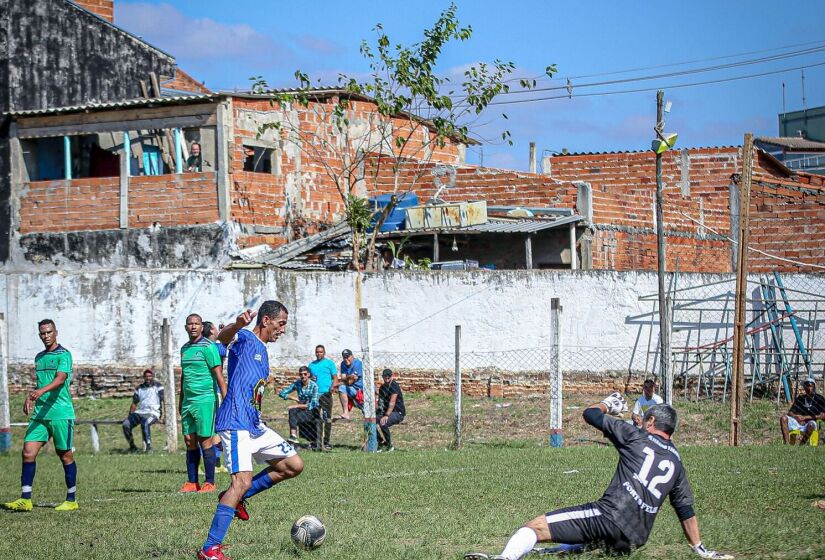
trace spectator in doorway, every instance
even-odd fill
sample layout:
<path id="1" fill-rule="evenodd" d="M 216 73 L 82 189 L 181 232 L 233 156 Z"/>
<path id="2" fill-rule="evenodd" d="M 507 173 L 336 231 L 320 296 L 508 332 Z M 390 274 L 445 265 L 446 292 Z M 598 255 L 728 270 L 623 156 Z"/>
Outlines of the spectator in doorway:
<path id="1" fill-rule="evenodd" d="M 186 172 L 201 172 L 203 165 L 201 151 L 201 145 L 197 142 L 193 142 L 190 147 L 190 154 L 186 162 Z"/>
<path id="2" fill-rule="evenodd" d="M 402 390 L 395 379 L 393 371 L 389 368 L 383 370 L 382 375 L 383 384 L 379 390 L 377 411 L 378 423 L 378 427 L 381 441 L 379 444 L 379 450 L 390 451 L 394 450 L 391 438 L 390 427 L 403 422 L 406 412 Z"/>
<path id="3" fill-rule="evenodd" d="M 145 445 L 145 452 L 151 452 L 151 425 L 161 420 L 163 414 L 164 398 L 164 390 L 161 384 L 154 380 L 154 375 L 152 369 L 146 369 L 143 373 L 144 382 L 137 386 L 133 394 L 132 401 L 127 418 L 122 423 L 123 433 L 129 445 L 129 452 L 137 452 L 138 448 L 135 444 L 132 432 L 133 428 L 139 424 L 142 430 L 143 441 Z"/>
<path id="4" fill-rule="evenodd" d="M 643 385 L 643 394 L 636 402 L 632 411 L 632 419 L 634 424 L 638 427 L 642 428 L 644 414 L 648 409 L 657 404 L 662 404 L 663 400 L 656 392 L 657 385 L 655 380 L 651 379 L 647 379 Z"/>
<path id="5" fill-rule="evenodd" d="M 814 379 L 810 378 L 803 381 L 803 394 L 796 397 L 788 413 L 780 418 L 780 423 L 784 444 L 792 443 L 792 435 L 799 434 L 798 444 L 802 445 L 811 440 L 812 445 L 819 443 L 817 437 L 815 441 L 812 437 L 816 432 L 818 436 L 818 420 L 825 420 L 825 397 L 817 393 Z"/>
<path id="6" fill-rule="evenodd" d="M 332 422 L 332 392 L 335 386 L 337 370 L 336 366 L 332 360 L 326 357 L 325 346 L 318 344 L 315 349 L 315 355 L 316 359 L 309 363 L 308 366 L 311 376 L 318 386 L 319 401 L 323 432 L 322 443 L 324 450 L 331 450 L 331 445 L 330 441 Z"/>
<path id="7" fill-rule="evenodd" d="M 355 406 L 361 409 L 363 406 L 363 367 L 362 363 L 359 359 L 355 358 L 351 350 L 345 349 L 342 353 L 342 361 L 340 365 L 339 383 L 339 397 L 342 409 L 342 413 L 339 419 L 344 420 L 349 420 L 351 407 Z"/>
<path id="8" fill-rule="evenodd" d="M 293 400 L 297 403 L 288 407 L 290 435 L 288 441 L 294 444 L 298 442 L 299 435 L 314 443 L 316 439 L 316 420 L 319 406 L 318 391 L 318 386 L 310 377 L 310 372 L 307 366 L 300 366 L 299 371 L 299 376 L 296 381 L 279 392 L 279 397 L 285 400 Z M 297 397 L 289 397 L 291 392 L 296 392 Z"/>

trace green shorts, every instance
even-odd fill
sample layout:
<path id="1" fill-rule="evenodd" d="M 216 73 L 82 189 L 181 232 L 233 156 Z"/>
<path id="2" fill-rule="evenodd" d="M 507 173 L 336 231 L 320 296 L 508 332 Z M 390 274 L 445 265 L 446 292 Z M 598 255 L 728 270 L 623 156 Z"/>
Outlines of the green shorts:
<path id="1" fill-rule="evenodd" d="M 216 400 L 206 400 L 204 401 L 199 401 L 184 403 L 181 410 L 181 422 L 183 435 L 195 434 L 200 437 L 211 437 L 215 435 Z"/>
<path id="2" fill-rule="evenodd" d="M 75 420 L 71 419 L 30 419 L 25 437 L 23 442 L 46 442 L 52 437 L 55 449 L 61 451 L 72 450 Z"/>

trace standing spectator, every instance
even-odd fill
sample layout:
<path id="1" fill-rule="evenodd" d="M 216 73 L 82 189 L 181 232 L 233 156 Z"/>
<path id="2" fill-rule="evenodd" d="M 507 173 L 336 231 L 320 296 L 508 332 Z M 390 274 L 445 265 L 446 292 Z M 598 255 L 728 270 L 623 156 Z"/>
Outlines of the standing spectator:
<path id="1" fill-rule="evenodd" d="M 384 451 L 394 451 L 391 438 L 390 427 L 403 422 L 406 414 L 403 393 L 391 369 L 388 368 L 383 370 L 382 375 L 383 383 L 379 391 L 378 400 L 377 415 L 379 419 L 378 426 L 382 437 L 382 441 L 379 445 L 379 452 L 382 446 Z"/>
<path id="2" fill-rule="evenodd" d="M 279 398 L 293 400 L 298 403 L 288 407 L 290 436 L 288 441 L 293 444 L 297 443 L 299 434 L 303 435 L 308 440 L 314 443 L 316 439 L 316 420 L 319 406 L 318 387 L 316 383 L 310 379 L 310 372 L 307 366 L 300 366 L 298 379 L 293 383 L 279 392 Z M 288 397 L 293 391 L 297 393 L 297 397 Z"/>
<path id="3" fill-rule="evenodd" d="M 214 343 L 203 336 L 203 320 L 198 314 L 190 314 L 186 320 L 186 330 L 190 339 L 181 349 L 181 392 L 179 398 L 179 405 L 182 429 L 186 446 L 187 481 L 181 486 L 180 492 L 211 492 L 215 490 L 214 479 L 216 458 L 213 443 L 215 432 L 215 416 L 217 407 L 216 384 L 223 398 L 226 394 L 226 383 L 222 374 L 222 363 Z M 203 454 L 205 479 L 203 486 L 198 484 L 198 470 L 201 454 Z"/>
<path id="4" fill-rule="evenodd" d="M 325 346 L 318 344 L 315 349 L 315 353 L 316 359 L 309 363 L 308 368 L 318 387 L 319 398 L 319 402 L 321 413 L 323 436 L 323 450 L 332 450 L 330 441 L 332 424 L 331 420 L 332 416 L 332 392 L 335 386 L 337 368 L 333 361 L 326 357 Z"/>
<path id="5" fill-rule="evenodd" d="M 340 374 L 339 397 L 342 408 L 342 413 L 339 418 L 343 420 L 349 420 L 351 416 L 349 412 L 353 404 L 359 408 L 363 407 L 363 366 L 361 361 L 355 357 L 349 348 L 342 351 L 342 361 L 340 365 Z"/>
<path id="6" fill-rule="evenodd" d="M 663 399 L 655 393 L 657 385 L 654 379 L 647 379 L 643 385 L 643 395 L 635 403 L 632 413 L 632 418 L 633 422 L 636 426 L 641 427 L 643 423 L 642 419 L 646 411 L 653 406 L 663 403 Z"/>
<path id="7" fill-rule="evenodd" d="M 23 411 L 26 416 L 31 415 L 24 440 L 22 454 L 21 497 L 14 501 L 3 504 L 4 509 L 21 512 L 32 511 L 32 490 L 36 469 L 36 459 L 41 449 L 51 438 L 56 452 L 63 465 L 67 493 L 66 500 L 55 508 L 57 512 L 77 510 L 76 493 L 77 468 L 72 454 L 75 414 L 69 389 L 72 379 L 72 357 L 69 351 L 57 343 L 58 332 L 52 319 L 44 319 L 38 323 L 39 337 L 46 348 L 35 356 L 36 387 L 24 401 Z"/>
<path id="8" fill-rule="evenodd" d="M 221 324 L 216 327 L 215 324 L 206 320 L 203 324 L 203 332 L 205 337 L 212 341 L 216 345 L 221 362 L 222 370 L 226 370 L 225 360 L 227 355 L 227 347 L 221 341 L 217 340 L 219 331 L 225 325 Z M 228 469 L 221 464 L 222 443 L 219 434 L 212 437 L 213 448 L 215 449 L 215 472 L 228 473 Z M 222 401 L 219 389 L 216 389 L 217 403 L 219 407 Z"/>
<path id="9" fill-rule="evenodd" d="M 132 431 L 135 426 L 141 424 L 143 439 L 145 446 L 145 452 L 151 452 L 151 425 L 161 420 L 163 412 L 164 396 L 164 390 L 161 384 L 154 380 L 154 375 L 152 369 L 146 369 L 143 373 L 144 382 L 135 389 L 127 418 L 122 423 L 123 433 L 129 445 L 129 452 L 135 452 L 139 451 L 133 439 Z"/>
<path id="10" fill-rule="evenodd" d="M 793 431 L 800 434 L 798 445 L 804 445 L 818 429 L 817 420 L 825 420 L 825 398 L 821 395 L 816 393 L 816 388 L 814 380 L 809 378 L 802 383 L 804 393 L 796 397 L 788 413 L 780 418 L 780 423 L 784 444 L 789 444 L 791 440 L 790 436 Z"/>

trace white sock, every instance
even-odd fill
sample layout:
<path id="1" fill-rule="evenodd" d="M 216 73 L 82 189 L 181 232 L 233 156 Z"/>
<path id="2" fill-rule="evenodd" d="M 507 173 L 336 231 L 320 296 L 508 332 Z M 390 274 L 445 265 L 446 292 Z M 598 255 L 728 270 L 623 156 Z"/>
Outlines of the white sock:
<path id="1" fill-rule="evenodd" d="M 537 536 L 533 529 L 522 527 L 510 538 L 501 555 L 508 560 L 518 560 L 531 551 L 537 542 Z"/>

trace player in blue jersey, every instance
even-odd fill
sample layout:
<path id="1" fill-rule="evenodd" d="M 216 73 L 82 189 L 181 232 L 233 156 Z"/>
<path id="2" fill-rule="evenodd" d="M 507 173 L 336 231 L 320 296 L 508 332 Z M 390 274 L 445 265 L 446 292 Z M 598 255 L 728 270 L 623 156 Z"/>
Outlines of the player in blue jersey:
<path id="1" fill-rule="evenodd" d="M 291 445 L 261 421 L 261 402 L 270 374 L 266 343 L 275 342 L 286 330 L 288 311 L 280 302 L 269 300 L 263 303 L 256 313 L 249 309 L 237 317 L 236 321 L 221 330 L 218 340 L 229 345 L 228 376 L 228 387 L 225 399 L 217 412 L 216 429 L 222 440 L 227 466 L 231 474 L 231 486 L 219 495 L 219 502 L 206 541 L 196 557 L 201 560 L 229 560 L 222 550 L 225 536 L 234 516 L 246 521 L 249 517 L 244 504 L 246 500 L 282 481 L 298 476 L 303 471 L 303 461 Z M 253 477 L 252 459 L 268 465 Z M 258 315 L 255 326 L 251 331 L 245 329 Z"/>

